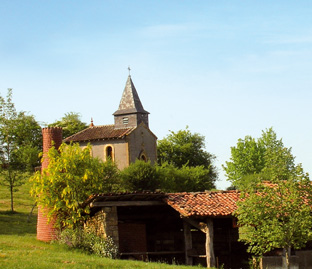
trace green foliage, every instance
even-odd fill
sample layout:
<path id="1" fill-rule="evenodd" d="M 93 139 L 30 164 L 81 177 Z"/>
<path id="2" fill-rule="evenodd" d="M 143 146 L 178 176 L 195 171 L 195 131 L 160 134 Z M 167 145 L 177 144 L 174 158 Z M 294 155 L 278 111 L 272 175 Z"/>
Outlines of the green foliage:
<path id="1" fill-rule="evenodd" d="M 48 125 L 50 127 L 62 127 L 63 131 L 63 138 L 69 137 L 70 136 L 82 130 L 87 128 L 88 126 L 87 124 L 81 121 L 81 115 L 78 113 L 72 112 L 68 112 L 70 113 L 65 113 L 64 117 L 62 117 L 62 119 L 57 121 L 53 123 Z"/>
<path id="2" fill-rule="evenodd" d="M 211 180 L 210 175 L 210 171 L 203 166 L 190 167 L 185 165 L 180 168 L 175 167 L 172 164 L 164 163 L 162 165 L 157 167 L 157 171 L 159 175 L 160 179 L 160 189 L 165 192 L 192 192 L 209 190 L 215 188 L 214 181 Z"/>
<path id="3" fill-rule="evenodd" d="M 167 137 L 163 139 L 158 141 L 157 149 L 158 155 L 158 163 L 161 164 L 165 162 L 171 163 L 175 166 L 180 168 L 185 165 L 193 167 L 198 166 L 203 166 L 206 168 L 212 167 L 212 162 L 214 159 L 216 157 L 209 153 L 204 150 L 205 146 L 205 137 L 197 133 L 192 134 L 190 130 L 186 126 L 186 130 L 180 130 L 177 132 L 170 131 L 170 133 Z"/>
<path id="4" fill-rule="evenodd" d="M 91 146 L 81 149 L 78 144 L 68 145 L 62 144 L 57 151 L 53 146 L 48 153 L 49 163 L 48 167 L 42 173 L 38 172 L 30 179 L 33 183 L 32 194 L 36 198 L 39 205 L 49 208 L 50 216 L 57 215 L 58 227 L 75 227 L 88 217 L 89 208 L 83 205 L 89 196 L 96 193 L 109 192 L 115 191 L 119 187 L 119 183 L 117 179 L 117 175 L 118 171 L 116 165 L 110 161 L 104 162 L 91 156 Z"/>
<path id="5" fill-rule="evenodd" d="M 129 191 L 143 191 L 145 190 L 154 191 L 159 188 L 159 176 L 156 167 L 149 162 L 147 162 L 140 160 L 136 160 L 136 162 L 131 164 L 126 168 L 120 172 L 120 174 L 125 189 Z"/>
<path id="6" fill-rule="evenodd" d="M 257 140 L 247 135 L 244 139 L 239 139 L 236 147 L 231 147 L 231 158 L 223 167 L 226 173 L 228 180 L 237 188 L 241 189 L 250 187 L 250 185 L 258 183 L 260 181 L 268 180 L 272 182 L 283 180 L 287 180 L 292 177 L 301 176 L 307 177 L 308 175 L 304 173 L 301 164 L 295 165 L 295 158 L 291 152 L 291 148 L 285 148 L 282 139 L 278 139 L 276 134 L 271 127 L 265 131 L 262 131 L 262 136 Z"/>
<path id="7" fill-rule="evenodd" d="M 97 255 L 101 257 L 105 257 L 115 259 L 118 255 L 118 248 L 110 237 L 102 238 L 91 232 L 84 230 L 80 228 L 74 229 L 66 229 L 61 232 L 58 239 L 59 243 L 67 246 L 70 248 L 76 248 L 81 249 L 91 254 Z"/>
<path id="8" fill-rule="evenodd" d="M 265 149 L 263 148 L 262 144 L 260 144 L 253 138 L 247 135 L 243 141 L 243 139 L 239 139 L 236 147 L 231 147 L 231 162 L 226 162 L 226 166 L 222 166 L 226 172 L 228 178 L 235 186 L 237 181 L 242 180 L 243 176 L 251 174 L 256 174 L 261 172 L 265 165 L 263 157 Z"/>
<path id="9" fill-rule="evenodd" d="M 161 165 L 153 165 L 149 162 L 145 162 L 141 160 L 137 160 L 135 163 L 129 164 L 131 165 L 120 172 L 123 184 L 125 190 L 130 191 L 141 191 L 145 190 L 154 191 L 158 189 L 164 192 L 202 191 L 211 189 L 215 187 L 214 182 L 211 181 L 210 176 L 210 171 L 203 166 L 191 167 L 185 165 L 180 168 L 178 168 L 173 165 L 168 163 L 164 163 Z"/>
<path id="10" fill-rule="evenodd" d="M 174 191 L 201 191 L 213 188 L 215 187 L 215 182 L 217 179 L 217 171 L 213 163 L 215 156 L 205 151 L 205 137 L 197 133 L 192 133 L 186 126 L 186 130 L 181 130 L 177 132 L 170 131 L 170 134 L 165 138 L 159 141 L 157 147 L 159 168 L 162 174 L 161 183 L 163 189 Z"/>
<path id="11" fill-rule="evenodd" d="M 304 247 L 305 243 L 312 239 L 312 217 L 311 213 L 312 199 L 312 183 L 304 177 L 297 177 L 286 180 L 280 181 L 276 184 L 261 183 L 251 189 L 242 192 L 242 201 L 238 203 L 238 208 L 236 213 L 240 227 L 240 240 L 246 242 L 249 246 L 248 251 L 252 253 L 260 256 L 267 252 L 276 248 L 283 248 L 288 251 L 291 247 L 298 249 Z"/>
<path id="12" fill-rule="evenodd" d="M 8 92 L 6 98 L 0 96 L 0 161 L 1 165 L 0 172 L 0 183 L 9 189 L 11 197 L 11 211 L 14 211 L 13 195 L 17 188 L 24 184 L 28 175 L 25 172 L 33 171 L 33 168 L 39 164 L 38 154 L 41 148 L 41 128 L 34 118 L 34 117 L 23 112 L 17 112 L 12 101 L 12 89 L 8 89 Z"/>

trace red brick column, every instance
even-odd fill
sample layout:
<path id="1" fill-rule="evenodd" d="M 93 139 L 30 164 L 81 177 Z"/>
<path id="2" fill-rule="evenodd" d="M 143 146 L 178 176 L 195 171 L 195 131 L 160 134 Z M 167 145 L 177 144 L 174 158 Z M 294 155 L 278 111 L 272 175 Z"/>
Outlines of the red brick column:
<path id="1" fill-rule="evenodd" d="M 37 240 L 44 241 L 48 242 L 56 238 L 57 231 L 54 226 L 55 222 L 55 218 L 48 222 L 48 216 L 47 218 L 48 208 L 43 208 L 40 206 L 38 207 L 37 230 Z M 52 127 L 48 128 L 42 128 L 43 142 L 43 155 L 42 170 L 48 167 L 49 161 L 46 157 L 47 157 L 47 153 L 52 146 L 58 149 L 62 142 L 62 128 L 56 127 Z"/>
<path id="2" fill-rule="evenodd" d="M 44 128 L 42 129 L 43 143 L 43 157 L 42 170 L 48 167 L 49 161 L 46 157 L 47 153 L 52 146 L 53 146 L 58 149 L 59 147 L 62 143 L 62 128 L 58 127 L 51 127 L 49 128 Z"/>

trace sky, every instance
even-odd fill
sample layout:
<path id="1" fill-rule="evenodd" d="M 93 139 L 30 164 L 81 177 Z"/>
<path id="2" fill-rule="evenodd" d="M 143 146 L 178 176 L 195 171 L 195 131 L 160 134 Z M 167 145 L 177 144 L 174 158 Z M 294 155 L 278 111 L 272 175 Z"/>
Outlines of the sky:
<path id="1" fill-rule="evenodd" d="M 112 124 L 114 120 L 112 114 L 117 110 L 128 75 L 128 67 L 131 67 L 131 76 L 145 110 L 149 111 L 150 128 L 159 139 L 163 139 L 172 131 L 184 130 L 187 126 L 192 133 L 198 133 L 205 137 L 206 150 L 216 156 L 215 164 L 219 172 L 218 189 L 224 189 L 230 185 L 221 166 L 231 158 L 231 148 L 237 144 L 237 140 L 248 135 L 259 139 L 263 130 L 272 127 L 287 148 L 291 147 L 297 163 L 302 163 L 305 172 L 312 173 L 312 110 L 311 106 L 312 96 L 312 1 L 239 1 L 187 0 L 183 1 L 119 0 L 86 1 L 80 0 L 0 0 L 0 95 L 5 96 L 8 88 L 13 88 L 13 101 L 18 111 L 26 111 L 35 116 L 42 126 L 56 121 L 69 112 L 80 112 L 82 121 L 89 123 L 92 117 L 95 125 Z"/>

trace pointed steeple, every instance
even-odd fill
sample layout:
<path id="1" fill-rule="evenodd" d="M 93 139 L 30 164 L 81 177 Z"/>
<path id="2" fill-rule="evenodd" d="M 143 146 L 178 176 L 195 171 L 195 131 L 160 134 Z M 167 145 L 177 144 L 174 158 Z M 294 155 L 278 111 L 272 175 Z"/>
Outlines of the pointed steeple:
<path id="1" fill-rule="evenodd" d="M 134 127 L 138 125 L 143 121 L 148 127 L 148 116 L 149 112 L 144 109 L 137 92 L 130 75 L 129 74 L 126 84 L 125 88 L 122 95 L 118 110 L 113 114 L 115 117 L 115 124 L 116 128 Z"/>

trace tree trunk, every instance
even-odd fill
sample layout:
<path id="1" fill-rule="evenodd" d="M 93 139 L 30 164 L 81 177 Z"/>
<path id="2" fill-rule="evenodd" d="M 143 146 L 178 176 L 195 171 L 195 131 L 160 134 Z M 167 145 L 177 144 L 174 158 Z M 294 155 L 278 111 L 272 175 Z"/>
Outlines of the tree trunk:
<path id="1" fill-rule="evenodd" d="M 290 259 L 291 251 L 291 247 L 286 247 L 288 248 L 284 248 L 285 258 L 286 264 L 286 268 L 289 269 L 290 267 Z"/>
<path id="2" fill-rule="evenodd" d="M 10 188 L 11 202 L 11 211 L 14 212 L 13 199 L 13 187 L 11 183 Z"/>

